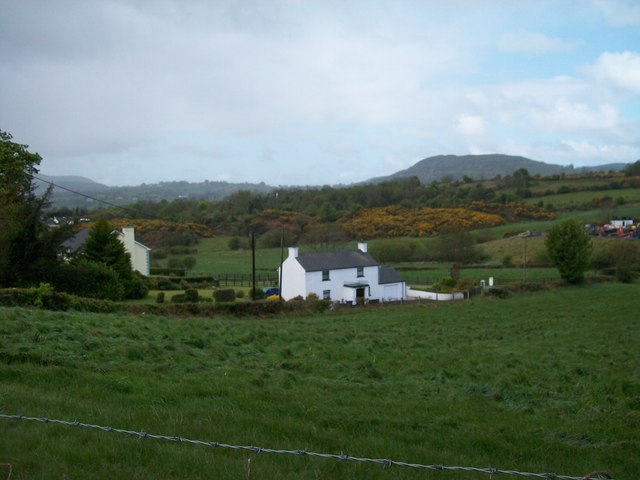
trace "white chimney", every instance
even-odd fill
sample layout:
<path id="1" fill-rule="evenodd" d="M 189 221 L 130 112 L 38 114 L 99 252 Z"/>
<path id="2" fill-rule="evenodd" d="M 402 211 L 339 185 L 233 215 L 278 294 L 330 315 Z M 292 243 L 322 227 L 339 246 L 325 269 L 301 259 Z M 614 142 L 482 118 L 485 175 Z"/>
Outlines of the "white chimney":
<path id="1" fill-rule="evenodd" d="M 289 257 L 293 258 L 297 258 L 298 256 L 298 248 L 296 247 L 289 247 Z"/>
<path id="2" fill-rule="evenodd" d="M 124 241 L 123 242 L 125 249 L 131 255 L 132 259 L 135 248 L 135 229 L 132 227 L 124 227 L 123 230 Z"/>
<path id="3" fill-rule="evenodd" d="M 363 242 L 359 242 L 358 245 L 358 250 L 359 250 L 364 253 L 368 252 L 367 251 L 367 243 Z"/>

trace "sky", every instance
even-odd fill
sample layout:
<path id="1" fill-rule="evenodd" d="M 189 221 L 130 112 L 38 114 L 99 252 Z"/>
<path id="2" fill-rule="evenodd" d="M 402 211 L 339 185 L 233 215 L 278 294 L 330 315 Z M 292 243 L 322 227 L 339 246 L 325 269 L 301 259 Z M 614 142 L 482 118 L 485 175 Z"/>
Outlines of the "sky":
<path id="1" fill-rule="evenodd" d="M 561 165 L 587 166 L 640 160 L 640 0 L 527 1 L 507 0 L 159 0 L 151 2 L 139 0 L 0 0 L 0 128 L 43 157 L 40 172 L 50 175 L 80 175 L 111 186 L 136 185 L 178 180 L 264 183 L 275 186 L 348 184 L 394 173 L 433 155 L 503 153 Z"/>

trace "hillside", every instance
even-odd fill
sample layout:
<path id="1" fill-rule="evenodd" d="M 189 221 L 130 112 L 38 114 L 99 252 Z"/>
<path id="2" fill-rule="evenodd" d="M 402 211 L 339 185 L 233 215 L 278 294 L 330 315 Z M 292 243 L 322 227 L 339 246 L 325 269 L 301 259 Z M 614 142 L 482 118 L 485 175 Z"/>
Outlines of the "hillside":
<path id="1" fill-rule="evenodd" d="M 178 199 L 219 200 L 241 190 L 246 190 L 258 193 L 265 193 L 270 191 L 274 188 L 265 184 L 219 182 L 206 180 L 202 182 L 171 181 L 152 184 L 143 184 L 136 186 L 108 186 L 80 176 L 52 176 L 39 174 L 38 177 L 46 182 L 36 181 L 36 188 L 38 193 L 42 193 L 48 186 L 48 182 L 55 184 L 52 196 L 52 204 L 56 207 L 78 207 L 91 209 L 102 206 L 99 201 L 120 205 L 130 204 L 139 201 L 145 201 L 158 202 L 164 200 L 170 201 Z"/>
<path id="2" fill-rule="evenodd" d="M 39 193 L 47 188 L 52 183 L 64 188 L 84 193 L 93 192 L 103 192 L 109 189 L 109 186 L 96 182 L 88 178 L 80 176 L 52 176 L 39 173 L 34 181 L 36 189 Z"/>
<path id="3" fill-rule="evenodd" d="M 38 177 L 48 182 L 52 182 L 61 188 L 54 188 L 52 202 L 56 208 L 66 207 L 73 208 L 79 207 L 91 209 L 103 206 L 96 200 L 119 205 L 131 204 L 140 201 L 156 202 L 183 199 L 217 201 L 241 191 L 263 194 L 274 191 L 275 187 L 262 183 L 235 183 L 205 180 L 201 182 L 172 181 L 134 186 L 119 186 L 113 187 L 98 183 L 85 177 L 73 176 L 54 176 L 39 174 Z M 499 175 L 504 177 L 519 169 L 525 168 L 533 176 L 538 174 L 545 176 L 564 174 L 574 174 L 592 171 L 621 171 L 627 164 L 609 164 L 592 167 L 584 167 L 562 166 L 536 161 L 523 157 L 498 154 L 489 155 L 441 155 L 424 159 L 407 169 L 382 177 L 378 177 L 359 184 L 372 184 L 417 177 L 423 185 L 444 179 L 459 180 L 468 177 L 478 180 L 491 179 Z M 314 190 L 314 187 L 279 187 L 280 192 L 296 190 Z M 48 184 L 38 181 L 36 185 L 40 194 Z M 351 187 L 346 184 L 342 189 Z M 83 195 L 78 195 L 72 192 L 78 192 Z"/>
<path id="4" fill-rule="evenodd" d="M 575 168 L 571 166 L 563 166 L 532 160 L 524 157 L 499 154 L 488 154 L 486 155 L 440 155 L 423 159 L 407 169 L 396 172 L 388 176 L 373 178 L 368 183 L 377 183 L 400 178 L 415 177 L 419 178 L 422 183 L 428 183 L 448 178 L 455 180 L 462 180 L 465 176 L 475 179 L 491 179 L 498 175 L 506 176 L 521 168 L 527 169 L 531 175 L 539 174 L 543 176 L 565 173 L 569 174 L 586 171 L 617 170 L 624 168 L 625 164 L 611 164 L 595 167 Z"/>

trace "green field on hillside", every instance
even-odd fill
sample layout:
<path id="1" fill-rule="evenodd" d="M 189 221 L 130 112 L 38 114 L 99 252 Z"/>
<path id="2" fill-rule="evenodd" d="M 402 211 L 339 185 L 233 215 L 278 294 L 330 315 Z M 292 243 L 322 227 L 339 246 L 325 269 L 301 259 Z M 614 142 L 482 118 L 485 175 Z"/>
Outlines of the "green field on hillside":
<path id="1" fill-rule="evenodd" d="M 623 207 L 627 204 L 640 202 L 640 189 L 614 189 L 616 190 L 584 191 L 550 195 L 526 199 L 526 203 L 537 203 L 541 201 L 546 205 L 552 205 L 558 209 L 570 209 L 583 206 L 595 199 L 601 199 L 607 196 L 615 202 L 622 202 L 622 204 L 613 208 Z"/>
<path id="2" fill-rule="evenodd" d="M 640 468 L 640 376 L 640 326 L 637 313 L 637 285 L 609 283 L 512 296 L 505 299 L 484 297 L 451 304 L 351 308 L 308 317 L 244 318 L 169 318 L 150 316 L 105 315 L 4 308 L 0 310 L 0 409 L 1 413 L 45 417 L 230 444 L 388 459 L 423 464 L 504 468 L 527 472 L 549 472 L 580 477 L 594 470 L 608 470 L 618 480 L 635 479 Z M 234 479 L 247 478 L 247 459 L 251 460 L 253 478 L 304 479 L 490 479 L 486 474 L 433 472 L 292 455 L 279 455 L 189 445 L 58 425 L 0 419 L 0 464 L 11 464 L 13 479 Z"/>

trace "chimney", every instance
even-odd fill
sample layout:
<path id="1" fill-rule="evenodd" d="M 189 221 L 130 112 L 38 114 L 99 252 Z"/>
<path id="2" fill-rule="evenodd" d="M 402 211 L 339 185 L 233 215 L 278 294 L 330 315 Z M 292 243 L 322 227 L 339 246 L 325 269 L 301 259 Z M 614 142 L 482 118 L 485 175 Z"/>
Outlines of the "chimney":
<path id="1" fill-rule="evenodd" d="M 135 229 L 132 227 L 124 227 L 122 231 L 123 231 L 124 240 L 123 243 L 126 251 L 130 253 L 133 258 L 133 254 L 135 247 Z"/>
<path id="2" fill-rule="evenodd" d="M 298 248 L 296 247 L 289 247 L 289 257 L 293 258 L 297 258 L 298 256 Z"/>
<path id="3" fill-rule="evenodd" d="M 359 250 L 364 253 L 368 252 L 367 251 L 367 243 L 363 242 L 358 242 L 358 250 Z"/>

